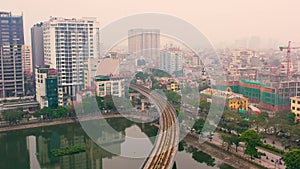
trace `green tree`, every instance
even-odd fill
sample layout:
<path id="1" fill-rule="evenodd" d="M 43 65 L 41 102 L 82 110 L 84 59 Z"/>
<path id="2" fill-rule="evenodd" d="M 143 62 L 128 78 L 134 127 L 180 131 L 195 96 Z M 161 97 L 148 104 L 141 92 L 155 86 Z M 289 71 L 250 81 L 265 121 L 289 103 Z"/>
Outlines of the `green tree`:
<path id="1" fill-rule="evenodd" d="M 240 144 L 240 140 L 238 136 L 231 136 L 232 141 L 236 148 L 236 153 L 238 150 L 238 148 Z"/>
<path id="2" fill-rule="evenodd" d="M 110 110 L 116 110 L 116 109 L 113 98 L 112 97 L 114 96 L 105 96 L 104 99 L 105 109 Z"/>
<path id="3" fill-rule="evenodd" d="M 16 109 L 18 110 L 6 111 L 5 111 L 2 113 L 4 120 L 9 121 L 10 124 L 15 123 L 20 120 L 22 119 L 23 112 L 22 109 Z"/>
<path id="4" fill-rule="evenodd" d="M 240 125 L 238 125 L 241 120 L 242 122 L 242 117 L 236 112 L 232 110 L 225 110 L 222 116 L 222 119 L 220 123 L 221 127 L 228 129 L 229 131 L 234 130 L 237 132 L 240 131 L 239 126 Z"/>
<path id="5" fill-rule="evenodd" d="M 144 81 L 145 81 L 145 79 L 149 76 L 148 73 L 139 72 L 135 75 L 136 79 L 140 79 Z"/>
<path id="6" fill-rule="evenodd" d="M 232 139 L 231 135 L 223 133 L 221 133 L 221 137 L 223 141 L 223 142 L 227 143 L 227 151 L 229 151 L 233 143 L 233 139 Z"/>
<path id="7" fill-rule="evenodd" d="M 166 96 L 169 102 L 176 105 L 180 104 L 181 98 L 181 96 L 177 93 L 173 91 L 168 91 L 167 93 L 166 91 Z"/>
<path id="8" fill-rule="evenodd" d="M 240 126 L 236 129 L 238 133 L 241 133 L 247 130 L 251 127 L 251 122 L 249 120 L 243 119 L 237 123 L 238 126 Z"/>
<path id="9" fill-rule="evenodd" d="M 153 75 L 153 76 L 160 77 L 170 77 L 172 76 L 168 73 L 159 69 L 153 69 L 151 70 Z"/>
<path id="10" fill-rule="evenodd" d="M 53 110 L 52 109 L 48 107 L 44 107 L 44 108 L 37 111 L 32 115 L 35 117 L 39 117 L 43 116 L 44 119 L 47 119 L 52 117 Z"/>
<path id="11" fill-rule="evenodd" d="M 254 115 L 250 116 L 250 119 L 256 127 L 256 131 L 259 132 L 259 127 L 261 127 L 266 128 L 267 126 L 269 117 L 268 113 L 264 112 L 260 113 L 262 114 L 252 114 Z"/>
<path id="12" fill-rule="evenodd" d="M 179 142 L 178 147 L 178 151 L 180 152 L 184 150 L 184 142 L 180 141 L 182 142 Z"/>
<path id="13" fill-rule="evenodd" d="M 205 121 L 203 119 L 200 119 L 196 120 L 196 121 L 193 126 L 194 129 L 198 132 L 202 130 L 204 126 Z"/>
<path id="14" fill-rule="evenodd" d="M 58 106 L 57 110 L 56 110 L 58 114 L 59 117 L 66 117 L 68 112 L 68 109 L 66 107 L 62 106 Z"/>
<path id="15" fill-rule="evenodd" d="M 260 145 L 261 143 L 262 145 L 261 139 L 257 132 L 254 130 L 248 130 L 244 132 L 243 132 L 240 137 L 240 140 L 246 143 L 246 148 L 244 153 L 250 155 L 251 158 L 253 158 L 253 156 L 257 156 L 258 154 L 258 149 L 257 151 L 256 146 Z"/>
<path id="16" fill-rule="evenodd" d="M 300 124 L 298 124 L 293 126 L 292 125 L 290 132 L 291 139 L 294 140 L 294 141 L 299 139 L 300 137 Z"/>
<path id="17" fill-rule="evenodd" d="M 200 111 L 207 114 L 210 108 L 210 105 L 212 105 L 208 102 L 204 100 L 200 100 L 199 105 Z"/>
<path id="18" fill-rule="evenodd" d="M 286 153 L 283 158 L 284 161 L 287 169 L 299 169 L 300 165 L 300 149 L 295 149 L 291 150 L 292 151 Z"/>
<path id="19" fill-rule="evenodd" d="M 268 126 L 274 129 L 274 135 L 276 135 L 276 137 L 279 133 L 283 133 L 287 135 L 290 131 L 292 126 L 296 124 L 294 123 L 295 117 L 295 115 L 289 111 L 278 111 L 280 112 L 276 112 L 274 117 L 269 119 Z"/>

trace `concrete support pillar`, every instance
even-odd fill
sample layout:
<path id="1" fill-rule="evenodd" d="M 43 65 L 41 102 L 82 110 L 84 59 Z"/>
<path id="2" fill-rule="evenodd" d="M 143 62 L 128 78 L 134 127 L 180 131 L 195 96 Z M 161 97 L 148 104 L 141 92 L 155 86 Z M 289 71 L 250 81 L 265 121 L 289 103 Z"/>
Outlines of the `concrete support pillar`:
<path id="1" fill-rule="evenodd" d="M 143 113 L 145 110 L 145 101 L 144 100 L 140 101 L 142 102 L 142 109 L 141 109 Z"/>

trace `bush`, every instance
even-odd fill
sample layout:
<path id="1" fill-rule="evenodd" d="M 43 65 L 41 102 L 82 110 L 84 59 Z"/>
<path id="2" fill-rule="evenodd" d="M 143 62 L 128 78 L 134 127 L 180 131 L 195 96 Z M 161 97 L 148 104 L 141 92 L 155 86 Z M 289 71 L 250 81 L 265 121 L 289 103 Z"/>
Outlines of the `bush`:
<path id="1" fill-rule="evenodd" d="M 58 149 L 51 150 L 52 155 L 56 157 L 61 156 L 74 154 L 82 152 L 85 152 L 86 150 L 84 146 L 75 146 L 71 147 L 67 147 Z"/>
<path id="2" fill-rule="evenodd" d="M 258 146 L 274 152 L 278 153 L 283 155 L 284 153 L 284 151 L 274 146 L 267 144 L 262 144 Z"/>

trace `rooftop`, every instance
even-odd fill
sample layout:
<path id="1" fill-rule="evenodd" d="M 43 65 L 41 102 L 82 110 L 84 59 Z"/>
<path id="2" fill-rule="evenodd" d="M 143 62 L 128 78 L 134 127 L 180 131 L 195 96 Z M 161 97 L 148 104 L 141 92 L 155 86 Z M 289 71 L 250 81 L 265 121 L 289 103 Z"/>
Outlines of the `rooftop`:
<path id="1" fill-rule="evenodd" d="M 201 90 L 201 94 L 208 95 L 212 95 L 220 97 L 226 97 L 227 99 L 242 98 L 246 98 L 241 94 L 234 93 L 231 91 L 225 91 L 209 88 L 207 89 L 206 89 L 202 91 Z"/>

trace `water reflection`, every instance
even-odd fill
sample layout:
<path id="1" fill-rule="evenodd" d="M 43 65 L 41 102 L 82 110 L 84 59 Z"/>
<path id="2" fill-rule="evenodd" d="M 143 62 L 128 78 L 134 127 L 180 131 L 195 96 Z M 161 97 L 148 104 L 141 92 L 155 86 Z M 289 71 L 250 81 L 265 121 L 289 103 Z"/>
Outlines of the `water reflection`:
<path id="1" fill-rule="evenodd" d="M 118 154 L 121 154 L 122 147 L 126 146 L 125 136 L 126 132 L 137 133 L 143 132 L 147 133 L 139 136 L 140 137 L 146 137 L 151 136 L 158 130 L 152 127 L 149 131 L 149 125 L 139 124 L 136 126 L 131 122 L 125 119 L 121 118 L 110 120 L 111 125 L 116 126 L 118 133 L 112 134 L 104 128 L 101 128 L 98 132 L 99 137 L 96 139 L 97 144 L 87 136 L 81 128 L 79 124 L 72 124 L 48 127 L 3 133 L 0 133 L 0 140 L 1 144 L 0 155 L 0 168 L 7 169 L 45 168 L 50 169 L 103 169 L 103 159 L 111 159 L 117 155 L 115 155 L 97 145 L 105 145 L 105 148 L 112 150 Z M 51 150 L 64 148 L 74 146 L 85 146 L 85 152 L 84 152 L 56 157 L 51 153 Z M 153 141 L 150 139 L 148 145 L 152 145 Z"/>
<path id="2" fill-rule="evenodd" d="M 107 151 L 107 148 L 118 154 L 122 154 L 122 152 L 137 153 L 140 151 L 150 151 L 151 147 L 155 140 L 149 138 L 149 142 L 139 145 L 134 145 L 134 147 L 130 149 L 133 145 L 128 145 L 128 143 L 124 136 L 133 136 L 137 138 L 143 138 L 156 136 L 157 128 L 147 124 L 136 124 L 124 118 L 120 118 L 118 119 L 109 119 L 108 122 L 119 132 L 115 134 L 111 134 L 106 128 L 101 128 L 98 132 L 99 136 L 95 142 L 86 135 L 79 124 L 70 124 L 32 129 L 0 133 L 0 141 L 1 145 L 0 152 L 0 169 L 36 169 L 40 168 L 45 169 L 101 169 L 124 168 L 139 168 L 145 159 L 132 159 L 120 157 Z M 206 154 L 185 145 L 181 148 L 182 152 L 177 153 L 176 158 L 177 169 L 186 168 L 192 169 L 203 168 L 211 168 L 232 169 L 232 168 L 222 164 L 222 162 Z M 76 154 L 55 157 L 50 150 L 74 146 L 85 146 L 85 152 L 81 152 Z M 98 144 L 105 145 L 105 149 L 101 148 Z"/>
<path id="3" fill-rule="evenodd" d="M 234 168 L 228 165 L 223 163 L 222 160 L 218 159 L 215 158 L 193 147 L 188 145 L 183 141 L 179 143 L 179 151 L 176 156 L 177 168 L 181 168 L 198 169 L 198 168 L 205 169 L 234 169 Z"/>

